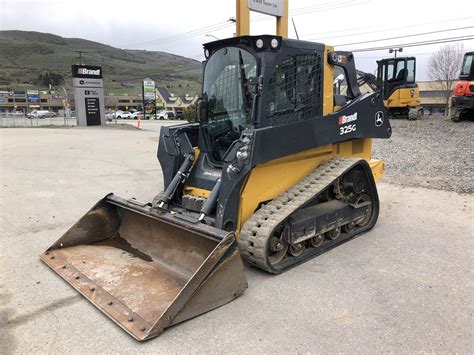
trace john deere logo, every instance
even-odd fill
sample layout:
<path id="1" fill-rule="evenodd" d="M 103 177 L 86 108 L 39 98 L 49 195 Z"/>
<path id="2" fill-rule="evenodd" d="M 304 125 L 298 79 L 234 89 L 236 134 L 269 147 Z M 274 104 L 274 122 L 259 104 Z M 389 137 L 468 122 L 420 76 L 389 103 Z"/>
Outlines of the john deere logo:
<path id="1" fill-rule="evenodd" d="M 382 111 L 378 111 L 375 115 L 375 125 L 378 127 L 382 126 L 384 122 L 384 113 Z"/>

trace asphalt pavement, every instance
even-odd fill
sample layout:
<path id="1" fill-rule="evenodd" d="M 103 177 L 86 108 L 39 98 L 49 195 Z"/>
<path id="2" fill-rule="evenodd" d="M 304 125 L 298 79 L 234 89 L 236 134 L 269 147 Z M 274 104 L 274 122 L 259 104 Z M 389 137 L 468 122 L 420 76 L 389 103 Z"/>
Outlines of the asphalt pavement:
<path id="1" fill-rule="evenodd" d="M 108 128 L 38 129 L 0 129 L 1 207 L 0 222 L 0 353 L 92 353 L 103 352 L 126 353 L 146 352 L 161 353 L 277 353 L 322 352 L 326 353 L 425 352 L 473 353 L 473 195 L 413 187 L 401 187 L 384 183 L 379 184 L 381 210 L 378 223 L 372 231 L 279 276 L 273 276 L 246 266 L 249 287 L 241 297 L 227 305 L 167 330 L 159 337 L 144 343 L 136 342 L 94 307 L 40 261 L 38 255 L 55 241 L 100 198 L 112 191 L 122 197 L 148 201 L 162 188 L 161 172 L 156 156 L 158 130 L 129 130 Z"/>

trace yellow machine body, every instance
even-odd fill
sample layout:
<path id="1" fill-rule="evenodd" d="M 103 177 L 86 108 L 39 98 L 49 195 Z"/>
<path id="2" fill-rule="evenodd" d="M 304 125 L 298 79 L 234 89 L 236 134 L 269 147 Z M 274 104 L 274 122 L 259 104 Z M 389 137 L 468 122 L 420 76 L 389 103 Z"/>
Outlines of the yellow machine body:
<path id="1" fill-rule="evenodd" d="M 371 160 L 372 144 L 372 138 L 364 138 L 320 147 L 271 161 L 253 168 L 248 179 L 241 192 L 240 198 L 238 222 L 236 230 L 237 237 L 242 225 L 246 222 L 261 203 L 275 198 L 289 189 L 324 162 L 335 157 L 355 157 L 364 159 L 368 161 L 376 182 L 380 180 L 383 174 L 383 160 Z M 324 82 L 323 115 L 329 115 L 335 111 L 333 92 L 333 86 L 334 66 L 329 64 L 327 60 L 327 54 L 335 49 L 331 46 L 326 46 L 324 62 Z M 185 189 L 185 194 L 201 197 L 209 197 L 210 191 L 188 186 Z M 400 89 L 398 96 L 403 97 L 410 96 L 409 89 Z M 416 93 L 419 98 L 418 87 Z M 399 99 L 398 102 L 406 102 Z"/>
<path id="2" fill-rule="evenodd" d="M 420 106 L 421 102 L 419 92 L 419 88 L 418 87 L 414 88 L 399 88 L 394 91 L 387 100 L 384 101 L 385 106 L 389 109 L 391 108 L 412 107 L 416 107 Z"/>

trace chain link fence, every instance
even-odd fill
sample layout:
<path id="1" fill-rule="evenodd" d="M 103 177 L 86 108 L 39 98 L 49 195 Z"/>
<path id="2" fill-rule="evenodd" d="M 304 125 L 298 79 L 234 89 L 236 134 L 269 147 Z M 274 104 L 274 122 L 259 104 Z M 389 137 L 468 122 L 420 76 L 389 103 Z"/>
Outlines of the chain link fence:
<path id="1" fill-rule="evenodd" d="M 47 116 L 40 117 L 31 115 L 29 116 L 23 113 L 0 113 L 0 127 L 30 127 L 65 126 L 77 126 L 77 121 L 75 117 L 71 117 L 51 115 Z"/>

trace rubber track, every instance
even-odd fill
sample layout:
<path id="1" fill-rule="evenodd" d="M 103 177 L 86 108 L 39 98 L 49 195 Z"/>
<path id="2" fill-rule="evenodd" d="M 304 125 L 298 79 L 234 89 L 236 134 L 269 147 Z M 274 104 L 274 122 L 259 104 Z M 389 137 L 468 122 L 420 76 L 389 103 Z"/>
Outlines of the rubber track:
<path id="1" fill-rule="evenodd" d="M 325 162 L 291 188 L 255 212 L 244 224 L 240 232 L 239 247 L 243 259 L 256 267 L 267 271 L 271 273 L 277 273 L 285 270 L 276 270 L 268 263 L 267 256 L 267 243 L 274 229 L 299 208 L 332 184 L 338 178 L 354 165 L 358 163 L 361 159 L 357 158 L 334 158 Z"/>

